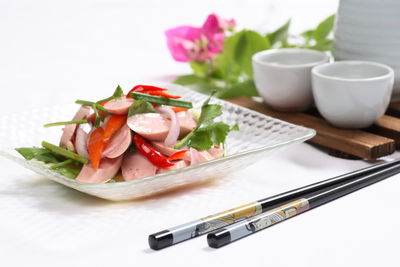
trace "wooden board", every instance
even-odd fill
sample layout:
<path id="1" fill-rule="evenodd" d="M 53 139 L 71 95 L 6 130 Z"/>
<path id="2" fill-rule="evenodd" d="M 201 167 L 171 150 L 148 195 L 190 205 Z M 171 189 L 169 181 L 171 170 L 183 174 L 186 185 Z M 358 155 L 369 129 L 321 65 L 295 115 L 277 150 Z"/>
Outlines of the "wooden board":
<path id="1" fill-rule="evenodd" d="M 395 151 L 396 146 L 395 139 L 400 146 L 400 119 L 384 115 L 371 129 L 365 130 L 358 130 L 340 129 L 332 126 L 323 119 L 317 115 L 313 115 L 304 113 L 287 113 L 275 111 L 268 108 L 265 104 L 246 97 L 231 98 L 228 101 L 273 117 L 299 125 L 315 129 L 317 133 L 309 142 L 341 152 L 343 155 L 347 154 L 366 159 L 374 159 L 391 154 Z"/>

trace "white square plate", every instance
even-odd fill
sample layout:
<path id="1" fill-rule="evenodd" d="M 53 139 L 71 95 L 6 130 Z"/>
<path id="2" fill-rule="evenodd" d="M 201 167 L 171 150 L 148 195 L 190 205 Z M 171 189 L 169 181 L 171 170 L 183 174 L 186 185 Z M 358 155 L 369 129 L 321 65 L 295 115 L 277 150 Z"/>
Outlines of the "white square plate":
<path id="1" fill-rule="evenodd" d="M 63 176 L 49 169 L 45 164 L 35 161 L 26 161 L 13 148 L 20 147 L 40 146 L 42 140 L 57 143 L 61 134 L 60 127 L 45 128 L 41 125 L 49 122 L 69 120 L 76 110 L 78 105 L 70 105 L 54 106 L 35 109 L 16 114 L 11 114 L 0 118 L 0 155 L 12 160 L 29 169 L 52 180 L 85 193 L 105 199 L 116 201 L 134 199 L 173 189 L 180 186 L 202 182 L 209 179 L 217 178 L 247 167 L 267 154 L 273 151 L 291 144 L 300 143 L 315 136 L 315 130 L 291 124 L 227 102 L 219 99 L 212 99 L 211 103 L 221 104 L 223 108 L 223 114 L 220 119 L 229 124 L 239 124 L 240 131 L 230 133 L 227 139 L 227 155 L 222 158 L 172 171 L 136 180 L 124 182 L 100 184 L 87 184 Z M 172 94 L 181 95 L 183 99 L 193 101 L 194 107 L 199 109 L 208 96 L 177 85 L 170 84 L 165 86 Z"/>

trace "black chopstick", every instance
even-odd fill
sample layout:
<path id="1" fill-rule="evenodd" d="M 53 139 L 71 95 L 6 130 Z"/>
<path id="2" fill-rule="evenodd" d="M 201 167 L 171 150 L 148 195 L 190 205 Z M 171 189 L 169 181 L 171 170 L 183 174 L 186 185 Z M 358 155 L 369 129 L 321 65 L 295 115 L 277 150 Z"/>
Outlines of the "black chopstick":
<path id="1" fill-rule="evenodd" d="M 371 166 L 345 174 L 289 191 L 270 197 L 266 198 L 238 207 L 199 219 L 149 235 L 148 239 L 149 245 L 153 250 L 158 250 L 175 244 L 221 228 L 235 223 L 244 219 L 250 218 L 257 215 L 286 203 L 297 199 L 311 193 L 315 193 L 356 179 L 363 175 L 370 174 L 393 166 L 400 165 L 400 159 Z"/>
<path id="2" fill-rule="evenodd" d="M 207 241 L 210 247 L 214 248 L 218 248 L 244 237 L 259 231 L 306 211 L 320 206 L 343 196 L 392 176 L 400 172 L 400 165 L 394 165 L 379 171 L 362 176 L 356 179 L 321 192 L 316 193 L 312 193 L 308 196 L 302 196 L 302 197 L 251 218 L 223 228 L 208 234 Z"/>

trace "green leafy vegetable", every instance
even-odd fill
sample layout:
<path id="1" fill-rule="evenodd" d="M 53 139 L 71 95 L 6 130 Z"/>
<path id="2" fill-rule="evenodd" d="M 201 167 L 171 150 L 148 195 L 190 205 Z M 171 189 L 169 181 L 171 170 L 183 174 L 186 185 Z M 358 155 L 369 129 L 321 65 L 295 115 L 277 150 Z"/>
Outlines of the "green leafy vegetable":
<path id="1" fill-rule="evenodd" d="M 34 159 L 43 162 L 47 164 L 51 164 L 49 168 L 67 177 L 72 178 L 76 178 L 82 168 L 82 164 L 71 159 L 65 159 L 65 157 L 59 155 L 54 153 L 46 148 L 30 147 L 23 147 L 21 148 L 16 148 L 16 151 L 20 153 L 26 160 L 30 160 Z"/>
<path id="2" fill-rule="evenodd" d="M 257 52 L 271 48 L 269 41 L 260 34 L 254 31 L 244 30 L 240 34 L 235 50 L 235 56 L 234 54 L 235 63 L 239 65 L 242 72 L 246 74 L 248 77 L 252 77 L 252 58 L 253 54 L 257 53 Z"/>
<path id="3" fill-rule="evenodd" d="M 205 150 L 209 149 L 214 145 L 219 145 L 224 143 L 229 132 L 233 130 L 238 130 L 238 125 L 230 126 L 223 122 L 215 122 L 214 120 L 222 114 L 222 109 L 221 105 L 215 104 L 209 104 L 211 96 L 203 103 L 197 126 L 194 130 L 187 135 L 175 145 L 175 149 L 179 149 L 186 145 L 195 148 L 199 150 Z"/>
<path id="4" fill-rule="evenodd" d="M 84 164 L 88 163 L 88 159 L 81 156 L 73 152 L 68 150 L 52 144 L 45 141 L 42 141 L 42 146 L 50 151 L 55 154 L 66 157 L 67 158 L 72 159 L 79 162 Z"/>
<path id="5" fill-rule="evenodd" d="M 137 100 L 143 100 L 156 104 L 172 106 L 186 108 L 192 108 L 192 102 L 174 99 L 166 98 L 166 97 L 150 95 L 142 93 L 136 92 L 131 92 L 130 95 L 133 98 Z"/>
<path id="6" fill-rule="evenodd" d="M 82 165 L 80 165 L 75 162 L 74 162 L 67 165 L 65 165 L 52 169 L 55 171 L 69 178 L 75 179 L 79 174 L 82 168 Z"/>
<path id="7" fill-rule="evenodd" d="M 201 112 L 200 117 L 198 122 L 199 124 L 203 124 L 208 123 L 208 122 L 213 120 L 218 117 L 222 114 L 222 109 L 221 105 L 215 104 L 208 104 L 203 106 Z"/>
<path id="8" fill-rule="evenodd" d="M 88 123 L 88 121 L 84 119 L 85 120 L 75 120 L 59 122 L 49 123 L 44 125 L 45 128 L 49 127 L 65 125 L 72 124 L 83 124 Z"/>
<path id="9" fill-rule="evenodd" d="M 60 155 L 56 155 L 49 150 L 45 148 L 33 147 L 22 147 L 20 148 L 16 148 L 15 150 L 20 154 L 27 160 L 29 160 L 36 159 L 45 163 L 59 163 L 61 159 Z"/>
<path id="10" fill-rule="evenodd" d="M 334 23 L 335 15 L 332 15 L 330 16 L 320 23 L 314 31 L 313 35 L 314 39 L 318 42 L 326 39 L 330 32 L 332 31 Z"/>
<path id="11" fill-rule="evenodd" d="M 142 113 L 154 113 L 154 107 L 148 102 L 144 100 L 137 100 L 131 105 L 128 111 L 128 118 L 134 115 Z"/>
<path id="12" fill-rule="evenodd" d="M 216 122 L 209 125 L 200 128 L 195 131 L 193 136 L 190 140 L 189 146 L 193 147 L 199 150 L 206 150 L 210 148 L 214 145 L 219 145 L 225 142 L 226 137 L 228 134 L 231 128 L 228 124 L 221 122 Z"/>
<path id="13" fill-rule="evenodd" d="M 198 76 L 195 74 L 192 74 L 188 75 L 184 75 L 177 78 L 174 82 L 174 83 L 182 85 L 186 85 L 197 84 L 203 84 L 201 83 L 207 84 L 207 79 L 205 79 L 202 77 Z"/>
<path id="14" fill-rule="evenodd" d="M 279 43 L 282 48 L 288 44 L 288 38 L 289 34 L 288 33 L 291 21 L 290 18 L 286 23 L 273 32 L 272 33 L 268 33 L 266 36 L 269 41 L 269 42 L 271 45 L 272 46 Z"/>
<path id="15" fill-rule="evenodd" d="M 71 159 L 67 159 L 67 160 L 54 164 L 49 168 L 52 169 L 56 169 L 60 167 L 62 167 L 74 162 L 75 161 Z"/>

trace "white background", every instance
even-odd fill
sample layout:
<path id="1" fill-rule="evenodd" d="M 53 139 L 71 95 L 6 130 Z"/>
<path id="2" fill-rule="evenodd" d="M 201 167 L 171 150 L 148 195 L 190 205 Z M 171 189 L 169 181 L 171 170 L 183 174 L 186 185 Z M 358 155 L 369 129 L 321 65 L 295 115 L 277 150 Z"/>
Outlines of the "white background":
<path id="1" fill-rule="evenodd" d="M 157 252 L 149 249 L 147 243 L 148 234 L 197 218 L 284 191 L 366 166 L 366 162 L 333 158 L 306 143 L 286 149 L 236 174 L 211 184 L 186 189 L 139 201 L 115 203 L 91 197 L 49 181 L 6 160 L 0 158 L 0 266 L 137 266 L 194 265 L 211 266 L 219 264 L 230 266 L 255 264 L 277 266 L 399 266 L 398 254 L 400 235 L 400 218 L 398 209 L 400 181 L 399 175 L 268 229 L 218 250 L 208 248 L 204 236 Z M 208 14 L 215 12 L 226 18 L 236 18 L 239 28 L 246 27 L 264 32 L 274 29 L 291 17 L 295 34 L 313 26 L 337 10 L 337 1 L 328 0 L 282 1 L 217 1 L 209 0 L 187 1 L 122 1 L 43 1 L 1 0 L 0 5 L 0 71 L 1 113 L 6 114 L 38 106 L 70 102 L 76 99 L 96 99 L 108 96 L 118 83 L 126 90 L 136 84 L 155 81 L 168 82 L 178 75 L 189 73 L 189 68 L 185 64 L 174 62 L 167 51 L 163 31 L 168 28 L 184 24 L 201 25 Z"/>

